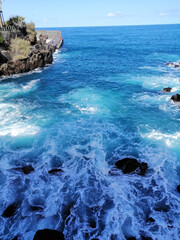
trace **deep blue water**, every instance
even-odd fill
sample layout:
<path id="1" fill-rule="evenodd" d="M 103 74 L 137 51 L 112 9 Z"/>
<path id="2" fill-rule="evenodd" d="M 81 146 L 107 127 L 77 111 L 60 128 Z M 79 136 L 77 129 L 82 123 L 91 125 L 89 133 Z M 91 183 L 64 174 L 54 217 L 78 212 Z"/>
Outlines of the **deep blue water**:
<path id="1" fill-rule="evenodd" d="M 0 239 L 9 240 L 18 235 L 20 240 L 32 240 L 36 231 L 45 228 L 56 229 L 64 233 L 66 240 L 89 240 L 95 238 L 102 240 L 124 240 L 128 237 L 135 236 L 138 240 L 145 236 L 160 240 L 180 240 L 180 194 L 175 190 L 180 181 L 180 105 L 173 103 L 170 98 L 173 94 L 180 93 L 180 70 L 164 66 L 165 61 L 180 61 L 180 25 L 113 27 L 81 28 L 61 28 L 64 44 L 61 50 L 54 54 L 54 64 L 31 73 L 6 79 L 0 83 L 0 216 L 11 203 L 18 203 L 18 209 L 13 218 L 6 218 L 0 217 Z M 135 174 L 123 175 L 121 171 L 113 170 L 114 162 L 125 157 L 132 157 L 148 163 L 148 173 L 143 177 Z M 14 169 L 30 164 L 36 170 L 28 175 Z M 58 175 L 51 175 L 47 172 L 54 168 L 61 168 L 64 172 Z M 163 87 L 173 87 L 173 93 L 162 93 Z M 32 211 L 31 206 L 40 206 L 44 211 Z M 148 217 L 155 218 L 155 223 L 146 222 Z M 116 175 L 110 175 L 108 171 L 116 171 Z"/>

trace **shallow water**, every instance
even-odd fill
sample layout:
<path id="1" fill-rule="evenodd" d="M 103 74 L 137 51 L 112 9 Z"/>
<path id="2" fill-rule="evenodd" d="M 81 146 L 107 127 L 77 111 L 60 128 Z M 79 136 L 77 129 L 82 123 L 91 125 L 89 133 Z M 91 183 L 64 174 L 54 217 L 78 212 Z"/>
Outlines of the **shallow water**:
<path id="1" fill-rule="evenodd" d="M 0 217 L 0 239 L 9 240 L 18 235 L 21 240 L 32 240 L 36 231 L 43 228 L 57 229 L 65 234 L 65 239 L 74 240 L 87 240 L 95 238 L 102 240 L 123 240 L 133 236 L 140 240 L 142 235 L 161 240 L 180 240 L 180 196 L 176 189 L 180 181 L 180 106 L 171 101 L 170 97 L 180 91 L 180 70 L 166 67 L 163 62 L 180 60 L 180 25 L 165 25 L 167 26 L 80 28 L 63 28 L 64 46 L 60 51 L 54 54 L 54 64 L 43 69 L 12 78 L 4 79 L 0 84 L 0 210 L 1 214 L 11 203 L 18 203 L 18 209 L 13 218 L 7 218 Z M 132 157 L 148 163 L 149 168 L 146 176 L 132 175 L 123 175 L 121 171 L 114 170 L 114 162 L 125 157 Z M 28 175 L 14 169 L 31 164 L 36 170 Z M 51 175 L 47 172 L 54 168 L 61 168 L 64 172 L 58 175 Z M 173 93 L 162 93 L 163 87 L 173 87 Z M 32 211 L 31 206 L 40 206 L 44 211 Z M 154 223 L 147 222 L 148 216 L 155 219 Z M 115 175 L 110 175 L 108 171 L 115 171 Z"/>

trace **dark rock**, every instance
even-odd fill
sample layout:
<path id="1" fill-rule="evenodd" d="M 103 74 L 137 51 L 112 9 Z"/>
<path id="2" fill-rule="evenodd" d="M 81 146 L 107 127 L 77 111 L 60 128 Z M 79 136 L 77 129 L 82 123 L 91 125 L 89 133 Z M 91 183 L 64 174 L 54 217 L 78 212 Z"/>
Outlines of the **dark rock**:
<path id="1" fill-rule="evenodd" d="M 141 239 L 144 240 L 153 240 L 151 237 L 141 236 Z"/>
<path id="2" fill-rule="evenodd" d="M 177 190 L 180 194 L 180 185 L 177 186 Z"/>
<path id="3" fill-rule="evenodd" d="M 176 102 L 180 102 L 180 94 L 175 94 L 177 95 L 174 95 L 171 97 L 171 101 L 172 100 Z"/>
<path id="4" fill-rule="evenodd" d="M 12 239 L 13 240 L 18 240 L 18 236 L 17 236 Z"/>
<path id="5" fill-rule="evenodd" d="M 151 222 L 151 223 L 155 222 L 155 219 L 151 217 L 150 216 L 147 220 L 147 222 Z"/>
<path id="6" fill-rule="evenodd" d="M 179 68 L 180 66 L 180 65 L 176 64 L 174 66 L 175 68 Z"/>
<path id="7" fill-rule="evenodd" d="M 8 62 L 8 60 L 0 51 L 0 65 L 1 65 Z"/>
<path id="8" fill-rule="evenodd" d="M 140 165 L 140 173 L 139 174 L 143 176 L 144 176 L 148 168 L 148 167 L 147 163 L 142 162 Z"/>
<path id="9" fill-rule="evenodd" d="M 126 238 L 126 240 L 136 240 L 136 238 L 134 237 L 130 237 Z"/>
<path id="10" fill-rule="evenodd" d="M 43 207 L 37 206 L 30 206 L 30 210 L 33 211 L 43 211 L 44 210 Z"/>
<path id="11" fill-rule="evenodd" d="M 92 228 L 96 228 L 96 223 L 97 222 L 93 221 L 91 222 L 90 223 L 90 227 Z"/>
<path id="12" fill-rule="evenodd" d="M 26 166 L 25 166 L 21 168 L 24 174 L 28 175 L 29 174 L 34 171 L 34 168 L 30 165 Z"/>
<path id="13" fill-rule="evenodd" d="M 136 159 L 126 158 L 121 160 L 120 160 L 115 163 L 115 165 L 117 168 L 122 170 L 124 174 L 132 173 L 136 171 L 137 169 L 137 173 L 140 175 L 145 175 L 146 171 L 148 167 L 147 163 L 141 162 L 143 163 L 139 163 Z"/>
<path id="14" fill-rule="evenodd" d="M 166 88 L 164 88 L 163 91 L 166 92 L 171 92 L 172 88 L 168 87 Z"/>
<path id="15" fill-rule="evenodd" d="M 15 213 L 17 209 L 17 204 L 12 204 L 8 206 L 5 210 L 2 215 L 2 217 L 7 218 L 12 217 Z"/>
<path id="16" fill-rule="evenodd" d="M 90 239 L 93 240 L 100 240 L 97 238 L 92 238 L 94 239 Z"/>
<path id="17" fill-rule="evenodd" d="M 64 234 L 63 234 L 60 232 L 55 230 L 45 229 L 43 230 L 41 230 L 37 231 L 33 239 L 34 240 L 64 240 L 65 238 L 64 239 Z"/>
<path id="18" fill-rule="evenodd" d="M 48 170 L 49 174 L 53 174 L 62 173 L 64 171 L 61 169 L 53 169 L 49 171 Z"/>

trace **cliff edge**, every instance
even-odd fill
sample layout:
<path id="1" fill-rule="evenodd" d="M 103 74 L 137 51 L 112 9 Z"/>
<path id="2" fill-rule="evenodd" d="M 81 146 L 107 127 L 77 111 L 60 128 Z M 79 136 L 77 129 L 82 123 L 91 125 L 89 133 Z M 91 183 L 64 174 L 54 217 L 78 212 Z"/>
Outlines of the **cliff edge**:
<path id="1" fill-rule="evenodd" d="M 11 54 L 9 50 L 5 50 L 1 49 L 0 54 L 0 77 L 3 76 L 9 76 L 14 74 L 25 73 L 34 70 L 34 69 L 43 67 L 47 64 L 51 64 L 53 61 L 53 53 L 62 46 L 63 42 L 63 39 L 60 31 L 48 31 L 42 30 L 44 31 L 36 31 L 36 35 L 37 37 L 35 41 L 35 43 L 31 48 L 30 52 L 26 58 L 19 59 L 15 60 L 11 57 Z"/>

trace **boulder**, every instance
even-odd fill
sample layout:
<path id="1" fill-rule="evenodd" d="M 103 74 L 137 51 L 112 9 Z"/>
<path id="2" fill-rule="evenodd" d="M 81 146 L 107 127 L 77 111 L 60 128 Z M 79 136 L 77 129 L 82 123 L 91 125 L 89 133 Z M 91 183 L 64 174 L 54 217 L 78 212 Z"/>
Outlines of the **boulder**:
<path id="1" fill-rule="evenodd" d="M 165 89 L 164 87 L 163 92 L 171 92 L 172 88 L 168 87 L 166 88 Z"/>
<path id="2" fill-rule="evenodd" d="M 180 94 L 175 94 L 177 95 L 173 95 L 171 98 L 171 100 L 173 100 L 175 102 L 180 102 Z"/>
<path id="3" fill-rule="evenodd" d="M 153 240 L 151 237 L 141 236 L 141 239 L 144 240 Z"/>
<path id="4" fill-rule="evenodd" d="M 177 186 L 177 190 L 180 194 L 180 185 Z"/>
<path id="5" fill-rule="evenodd" d="M 17 209 L 17 204 L 12 204 L 8 206 L 5 210 L 2 215 L 2 217 L 7 218 L 8 218 L 12 217 L 15 213 Z"/>
<path id="6" fill-rule="evenodd" d="M 64 240 L 65 238 L 64 239 L 64 234 L 63 234 L 60 232 L 55 230 L 45 229 L 43 230 L 41 230 L 37 231 L 33 239 L 34 240 Z"/>
<path id="7" fill-rule="evenodd" d="M 61 169 L 53 169 L 47 172 L 50 174 L 54 174 L 61 173 L 64 171 Z"/>
<path id="8" fill-rule="evenodd" d="M 148 167 L 147 163 L 141 162 L 143 163 L 138 162 L 136 159 L 130 158 L 126 158 L 121 160 L 120 160 L 115 163 L 115 165 L 118 169 L 122 170 L 122 171 L 124 174 L 135 173 L 135 172 L 139 174 L 140 175 L 145 175 L 146 172 Z"/>
<path id="9" fill-rule="evenodd" d="M 23 173 L 27 175 L 34 171 L 34 168 L 30 165 L 26 166 L 25 166 L 20 169 L 23 171 Z"/>
<path id="10" fill-rule="evenodd" d="M 151 217 L 150 217 L 145 221 L 148 222 L 154 223 L 155 221 L 155 219 Z"/>

